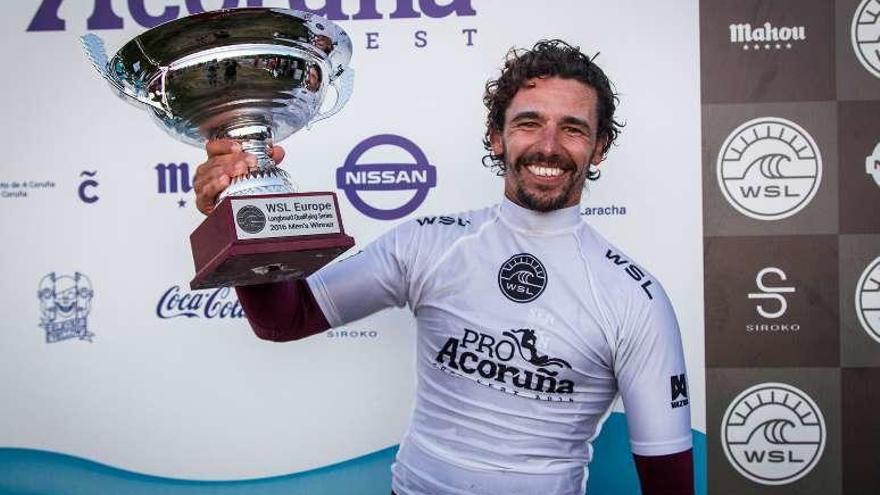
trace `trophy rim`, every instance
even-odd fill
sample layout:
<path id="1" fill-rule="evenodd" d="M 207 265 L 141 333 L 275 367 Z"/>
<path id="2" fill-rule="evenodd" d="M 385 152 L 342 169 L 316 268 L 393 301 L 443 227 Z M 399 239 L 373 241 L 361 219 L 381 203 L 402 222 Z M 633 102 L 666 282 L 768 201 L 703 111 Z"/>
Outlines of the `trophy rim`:
<path id="1" fill-rule="evenodd" d="M 113 60 L 117 59 L 123 51 L 140 47 L 145 36 L 157 34 L 177 26 L 200 21 L 222 15 L 227 17 L 242 16 L 248 14 L 262 12 L 271 12 L 287 16 L 305 23 L 315 19 L 332 27 L 333 32 L 338 38 L 330 37 L 342 56 L 332 57 L 311 45 L 305 44 L 298 40 L 292 40 L 285 38 L 267 37 L 261 41 L 266 43 L 273 42 L 294 46 L 299 48 L 306 47 L 316 56 L 327 62 L 330 67 L 331 80 L 349 65 L 352 54 L 352 45 L 350 36 L 339 24 L 324 17 L 307 11 L 274 7 L 239 7 L 226 9 L 216 9 L 181 17 L 164 22 L 148 29 L 135 36 L 118 48 L 112 57 L 108 61 L 108 65 L 112 65 Z M 260 41 L 251 40 L 247 43 L 259 43 Z M 246 44 L 242 42 L 233 44 Z"/>
<path id="2" fill-rule="evenodd" d="M 160 127 L 178 140 L 197 147 L 214 138 L 211 132 L 204 132 L 204 121 L 194 126 L 186 123 L 189 119 L 180 119 L 164 99 L 148 97 L 146 93 L 147 87 L 157 80 L 164 80 L 166 74 L 199 62 L 212 55 L 228 51 L 246 50 L 250 47 L 270 47 L 268 53 L 298 53 L 322 67 L 320 95 L 313 113 L 318 113 L 327 88 L 347 70 L 352 54 L 351 39 L 345 30 L 336 23 L 314 13 L 300 10 L 271 7 L 243 7 L 237 8 L 211 10 L 171 20 L 155 26 L 129 39 L 106 62 L 105 76 L 120 93 L 145 104 L 148 112 Z M 117 72 L 114 67 L 132 65 L 132 61 L 137 61 L 135 72 Z M 319 47 L 314 41 L 321 35 L 330 40 L 329 49 Z M 296 127 L 286 132 L 275 132 L 275 138 L 281 140 L 300 129 Z M 214 37 L 201 41 L 200 36 Z M 283 18 L 289 19 L 289 26 Z"/>

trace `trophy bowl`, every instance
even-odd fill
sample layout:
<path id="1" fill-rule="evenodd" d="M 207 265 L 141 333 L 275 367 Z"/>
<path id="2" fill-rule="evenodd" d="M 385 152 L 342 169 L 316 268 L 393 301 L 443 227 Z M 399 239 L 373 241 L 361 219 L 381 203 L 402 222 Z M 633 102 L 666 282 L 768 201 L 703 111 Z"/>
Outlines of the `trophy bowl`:
<path id="1" fill-rule="evenodd" d="M 354 240 L 343 232 L 335 192 L 296 193 L 289 175 L 271 160 L 272 145 L 316 121 L 330 117 L 343 107 L 352 93 L 353 71 L 348 65 L 352 52 L 351 40 L 339 26 L 312 13 L 272 8 L 245 8 L 206 12 L 178 19 L 150 29 L 126 43 L 113 57 L 108 59 L 102 39 L 92 33 L 82 37 L 83 46 L 94 67 L 120 97 L 146 110 L 157 124 L 177 140 L 202 148 L 208 140 L 227 138 L 240 142 L 243 150 L 256 155 L 258 167 L 247 174 L 233 178 L 228 188 L 218 196 L 216 208 L 191 236 L 196 275 L 190 286 L 194 288 L 255 284 L 308 275 L 354 245 Z M 330 108 L 322 111 L 325 96 L 331 86 L 337 98 Z"/>

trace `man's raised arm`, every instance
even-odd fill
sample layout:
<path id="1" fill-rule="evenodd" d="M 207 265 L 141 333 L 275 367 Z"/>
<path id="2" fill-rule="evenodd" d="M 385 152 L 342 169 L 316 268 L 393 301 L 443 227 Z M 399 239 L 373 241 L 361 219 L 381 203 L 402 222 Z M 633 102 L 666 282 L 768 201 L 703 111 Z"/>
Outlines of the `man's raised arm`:
<path id="1" fill-rule="evenodd" d="M 298 280 L 248 286 L 236 287 L 239 300 L 253 330 L 259 338 L 277 342 L 284 342 L 301 339 L 327 330 L 330 326 L 304 278 Z"/>

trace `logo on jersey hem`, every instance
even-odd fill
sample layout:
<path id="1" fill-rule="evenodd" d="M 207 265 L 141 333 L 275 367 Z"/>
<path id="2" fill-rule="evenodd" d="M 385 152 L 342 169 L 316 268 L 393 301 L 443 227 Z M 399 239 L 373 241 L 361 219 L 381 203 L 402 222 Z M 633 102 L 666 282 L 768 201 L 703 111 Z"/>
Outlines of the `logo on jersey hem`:
<path id="1" fill-rule="evenodd" d="M 498 282 L 501 292 L 510 300 L 517 303 L 528 303 L 539 297 L 547 286 L 547 273 L 542 263 L 534 256 L 528 253 L 521 253 L 513 256 L 503 263 L 498 274 Z"/>
<path id="2" fill-rule="evenodd" d="M 535 330 L 525 328 L 502 331 L 500 339 L 488 334 L 465 328 L 461 338 L 450 337 L 437 354 L 432 364 L 443 371 L 455 376 L 474 379 L 482 385 L 514 395 L 546 401 L 571 402 L 574 382 L 559 375 L 564 371 L 573 367 L 565 360 L 542 354 L 538 348 L 538 338 Z"/>

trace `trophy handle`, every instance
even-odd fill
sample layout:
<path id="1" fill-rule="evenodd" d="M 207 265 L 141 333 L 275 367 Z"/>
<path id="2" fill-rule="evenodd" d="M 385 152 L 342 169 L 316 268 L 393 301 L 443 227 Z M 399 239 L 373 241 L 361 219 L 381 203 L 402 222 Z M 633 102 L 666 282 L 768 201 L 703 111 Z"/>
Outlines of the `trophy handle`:
<path id="1" fill-rule="evenodd" d="M 123 86 L 118 80 L 113 77 L 108 70 L 108 59 L 103 40 L 98 36 L 92 33 L 88 33 L 85 35 L 81 36 L 80 40 L 87 55 L 91 63 L 97 72 L 116 90 L 118 95 L 131 103 L 147 105 L 166 114 L 166 110 L 161 105 L 149 99 L 132 93 Z"/>
<path id="2" fill-rule="evenodd" d="M 336 100 L 332 108 L 325 112 L 319 113 L 310 123 L 310 124 L 330 117 L 338 112 L 348 101 L 353 91 L 354 75 L 354 70 L 350 68 L 346 68 L 342 73 L 337 76 L 332 80 L 331 85 L 336 91 Z"/>

